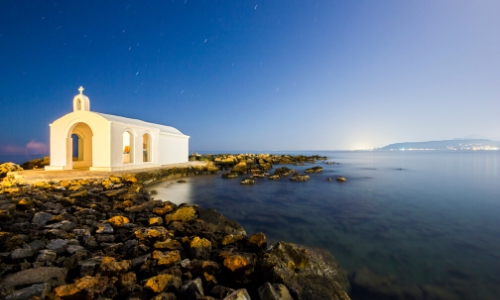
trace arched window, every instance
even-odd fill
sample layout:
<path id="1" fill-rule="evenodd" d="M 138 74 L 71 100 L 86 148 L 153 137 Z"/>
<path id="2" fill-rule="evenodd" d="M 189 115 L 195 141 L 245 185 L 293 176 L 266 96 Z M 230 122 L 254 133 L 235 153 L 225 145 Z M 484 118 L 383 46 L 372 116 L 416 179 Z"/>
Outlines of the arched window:
<path id="1" fill-rule="evenodd" d="M 81 106 L 82 106 L 81 100 L 79 99 L 78 98 L 77 105 L 77 110 L 82 110 Z"/>
<path id="2" fill-rule="evenodd" d="M 149 134 L 144 134 L 143 137 L 143 162 L 151 162 L 151 138 Z"/>
<path id="3" fill-rule="evenodd" d="M 133 140 L 133 136 L 130 132 L 126 131 L 123 134 L 123 164 L 133 163 L 133 147 L 134 143 Z"/>

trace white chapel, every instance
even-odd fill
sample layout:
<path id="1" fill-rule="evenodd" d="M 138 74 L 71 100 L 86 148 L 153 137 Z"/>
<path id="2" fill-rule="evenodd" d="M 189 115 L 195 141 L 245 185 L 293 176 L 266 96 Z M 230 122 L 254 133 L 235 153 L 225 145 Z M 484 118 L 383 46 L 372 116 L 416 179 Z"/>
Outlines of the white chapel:
<path id="1" fill-rule="evenodd" d="M 170 164 L 187 162 L 189 153 L 189 136 L 185 135 L 175 128 L 168 126 L 145 122 L 140 120 L 94 112 L 90 111 L 90 99 L 83 94 L 83 87 L 79 87 L 79 93 L 73 100 L 73 112 L 69 113 L 54 121 L 50 126 L 50 166 L 46 166 L 44 170 L 57 170 L 88 169 L 92 171 L 112 171 L 141 169 Z"/>

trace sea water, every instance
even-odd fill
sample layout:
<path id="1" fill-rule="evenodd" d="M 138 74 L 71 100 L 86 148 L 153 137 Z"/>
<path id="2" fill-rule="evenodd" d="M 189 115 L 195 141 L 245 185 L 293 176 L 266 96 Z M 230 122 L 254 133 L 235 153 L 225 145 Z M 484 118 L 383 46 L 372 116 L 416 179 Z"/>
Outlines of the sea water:
<path id="1" fill-rule="evenodd" d="M 309 246 L 326 248 L 337 258 L 343 268 L 350 273 L 365 267 L 380 276 L 394 276 L 402 287 L 436 285 L 460 294 L 462 299 L 493 299 L 500 294 L 500 151 L 462 152 L 431 151 L 351 152 L 330 151 L 326 152 L 287 152 L 292 155 L 302 154 L 327 156 L 328 160 L 340 163 L 331 165 L 318 161 L 315 165 L 323 166 L 323 173 L 311 174 L 309 182 L 291 182 L 287 177 L 277 181 L 258 179 L 254 186 L 243 186 L 238 183 L 245 176 L 234 179 L 222 179 L 220 174 L 186 178 L 186 182 L 166 181 L 150 187 L 158 192 L 155 198 L 180 203 L 184 202 L 197 204 L 204 208 L 214 208 L 230 219 L 236 219 L 248 233 L 264 232 L 270 241 L 282 240 Z M 314 165 L 308 164 L 302 166 L 286 166 L 301 171 Z M 347 182 L 336 182 L 338 176 L 346 177 Z"/>

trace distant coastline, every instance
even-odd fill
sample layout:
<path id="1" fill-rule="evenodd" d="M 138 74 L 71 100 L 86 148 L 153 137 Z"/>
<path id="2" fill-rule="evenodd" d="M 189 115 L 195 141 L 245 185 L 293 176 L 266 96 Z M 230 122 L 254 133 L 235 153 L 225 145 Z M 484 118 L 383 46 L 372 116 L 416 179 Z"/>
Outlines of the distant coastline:
<path id="1" fill-rule="evenodd" d="M 433 141 L 423 142 L 409 142 L 397 143 L 391 144 L 381 148 L 374 150 L 405 151 L 429 151 L 440 150 L 463 151 L 496 151 L 500 150 L 500 141 L 494 141 L 486 139 L 454 139 L 452 140 Z"/>

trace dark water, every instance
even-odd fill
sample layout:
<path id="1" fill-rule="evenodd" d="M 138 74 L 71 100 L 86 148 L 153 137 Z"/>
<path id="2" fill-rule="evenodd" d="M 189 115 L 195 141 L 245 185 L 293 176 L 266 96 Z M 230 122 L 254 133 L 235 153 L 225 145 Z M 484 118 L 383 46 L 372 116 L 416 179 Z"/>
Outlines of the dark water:
<path id="1" fill-rule="evenodd" d="M 287 179 L 277 181 L 259 180 L 255 186 L 241 186 L 238 179 L 222 179 L 219 175 L 186 178 L 187 184 L 169 180 L 151 187 L 159 192 L 156 198 L 180 203 L 185 202 L 198 204 L 204 208 L 213 207 L 226 216 L 239 221 L 249 234 L 262 231 L 272 240 L 283 240 L 311 246 L 324 247 L 337 257 L 343 268 L 350 272 L 366 267 L 379 275 L 395 275 L 401 286 L 408 287 L 416 285 L 438 285 L 453 293 L 459 299 L 495 299 L 500 293 L 500 152 L 402 152 L 301 152 L 306 155 L 324 155 L 341 164 L 329 165 L 318 162 L 325 170 L 320 174 L 312 174 L 309 182 L 292 182 Z M 347 182 L 328 182 L 327 177 L 346 176 Z M 306 165 L 292 168 L 302 170 L 312 165 Z"/>

